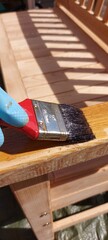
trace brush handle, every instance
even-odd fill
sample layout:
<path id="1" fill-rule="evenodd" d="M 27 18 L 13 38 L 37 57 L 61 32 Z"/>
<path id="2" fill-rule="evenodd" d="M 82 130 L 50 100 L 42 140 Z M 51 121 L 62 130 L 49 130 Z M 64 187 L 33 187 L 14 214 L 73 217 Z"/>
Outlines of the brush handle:
<path id="1" fill-rule="evenodd" d="M 32 102 L 33 101 L 29 99 L 25 99 L 25 100 L 19 103 L 19 104 L 26 112 L 29 118 L 29 120 L 27 124 L 25 126 L 17 128 L 18 129 L 21 131 L 22 131 L 28 136 L 33 139 L 37 139 L 39 135 L 39 130 L 37 121 L 34 109 Z M 14 128 L 11 125 L 1 120 L 0 121 L 0 125 L 3 126 L 11 128 Z"/>
<path id="2" fill-rule="evenodd" d="M 33 139 L 37 139 L 39 135 L 39 131 L 38 124 L 36 117 L 36 116 L 32 102 L 32 100 L 28 99 L 25 100 L 19 103 L 21 107 L 25 110 L 29 118 L 29 120 L 27 124 L 23 127 L 20 129 L 26 134 Z"/>

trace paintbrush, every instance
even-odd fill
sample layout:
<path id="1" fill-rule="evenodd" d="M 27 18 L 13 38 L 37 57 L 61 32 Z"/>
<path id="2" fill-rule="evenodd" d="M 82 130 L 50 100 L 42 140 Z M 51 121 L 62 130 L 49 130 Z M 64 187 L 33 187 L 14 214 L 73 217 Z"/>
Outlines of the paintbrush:
<path id="1" fill-rule="evenodd" d="M 71 143 L 76 143 L 85 142 L 94 139 L 95 137 L 83 113 L 81 109 L 75 107 L 75 106 L 64 104 L 59 104 L 46 102 L 35 100 L 33 100 L 27 99 L 19 103 L 19 104 L 26 112 L 29 118 L 29 121 L 24 127 L 18 128 L 26 134 L 31 138 L 35 140 L 41 140 L 60 141 L 67 141 Z M 1 124 L 3 125 L 7 125 L 2 120 Z"/>

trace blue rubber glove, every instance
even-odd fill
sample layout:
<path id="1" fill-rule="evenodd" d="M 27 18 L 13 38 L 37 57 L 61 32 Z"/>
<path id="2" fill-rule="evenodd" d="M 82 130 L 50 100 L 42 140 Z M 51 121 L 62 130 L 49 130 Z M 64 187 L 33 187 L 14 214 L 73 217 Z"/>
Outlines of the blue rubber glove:
<path id="1" fill-rule="evenodd" d="M 16 127 L 23 127 L 27 123 L 29 119 L 28 120 L 28 116 L 27 114 L 19 104 L 12 98 L 2 89 L 0 87 L 0 119 L 1 119 L 10 125 Z M 4 140 L 4 136 L 2 131 L 0 127 L 0 147 L 3 144 Z"/>

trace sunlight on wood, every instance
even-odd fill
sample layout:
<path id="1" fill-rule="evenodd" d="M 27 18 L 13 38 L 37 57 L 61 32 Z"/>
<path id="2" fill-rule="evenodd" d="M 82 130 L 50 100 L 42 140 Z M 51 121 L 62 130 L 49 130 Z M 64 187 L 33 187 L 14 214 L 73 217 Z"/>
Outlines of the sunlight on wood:
<path id="1" fill-rule="evenodd" d="M 108 13 L 108 8 L 103 9 L 102 5 L 105 0 L 67 0 L 57 0 L 58 7 L 51 9 L 36 9 L 28 11 L 0 14 L 0 60 L 2 72 L 6 89 L 9 94 L 18 101 L 28 98 L 41 100 L 50 102 L 72 104 L 81 108 L 96 138 L 87 142 L 75 144 L 47 141 L 33 141 L 26 136 L 21 132 L 15 129 L 4 128 L 5 143 L 0 149 L 0 186 L 11 185 L 12 190 L 16 197 L 29 221 L 36 236 L 40 239 L 54 239 L 54 231 L 71 226 L 72 222 L 77 223 L 82 220 L 97 216 L 97 213 L 105 213 L 108 209 L 108 204 L 103 205 L 96 208 L 69 218 L 54 224 L 54 229 L 52 229 L 52 208 L 55 209 L 91 196 L 108 190 L 108 168 L 106 168 L 108 151 L 108 56 L 106 53 L 108 49 L 108 33 L 107 29 Z M 50 186 L 53 187 L 55 182 L 55 188 L 51 197 L 51 191 Z M 53 185 L 50 185 L 50 179 L 51 175 L 54 180 Z M 60 171 L 64 171 L 65 175 L 59 175 Z M 58 173 L 60 180 L 55 179 Z M 64 183 L 60 183 L 61 178 Z M 47 226 L 47 228 L 42 228 L 42 226 Z M 103 102 L 105 104 L 98 104 Z"/>
<path id="2" fill-rule="evenodd" d="M 43 22 L 46 23 L 44 22 L 49 23 L 62 23 L 62 20 L 58 18 L 52 18 L 42 17 L 41 19 L 41 23 Z M 34 19 L 32 16 L 31 20 L 33 23 L 37 23 L 40 22 L 40 18 L 34 16 Z"/>
<path id="3" fill-rule="evenodd" d="M 57 43 L 45 43 L 46 47 L 52 49 L 50 48 L 55 49 L 63 49 L 65 52 L 65 49 L 69 49 L 71 52 L 72 48 L 73 50 L 76 49 L 80 49 L 78 50 L 82 49 L 80 50 L 85 49 L 86 49 L 86 46 L 85 45 L 81 43 L 77 43 L 77 40 L 76 43 L 59 43 L 61 44 Z"/>
<path id="4" fill-rule="evenodd" d="M 34 26 L 39 30 L 41 28 L 47 28 L 51 29 L 49 28 L 58 29 L 67 29 L 67 26 L 65 24 L 61 23 L 56 23 L 58 24 L 52 23 L 34 23 Z"/>
<path id="5" fill-rule="evenodd" d="M 75 52 L 73 49 L 73 51 L 69 49 L 69 50 L 64 51 L 62 50 L 57 50 L 59 51 L 55 50 L 56 51 L 52 50 L 54 51 L 51 50 L 51 55 L 54 57 L 60 57 L 68 59 L 66 60 L 70 59 L 75 60 L 75 59 L 79 61 L 83 61 L 84 59 L 88 60 L 86 59 L 95 59 L 95 56 L 91 53 L 87 51 L 84 51 L 83 53 L 83 57 L 79 48 L 79 51 Z"/>
<path id="6" fill-rule="evenodd" d="M 56 34 L 52 36 L 50 35 L 45 35 L 41 36 L 42 40 L 47 41 L 55 42 L 56 41 L 61 43 L 62 42 L 68 42 L 66 43 L 70 42 L 74 42 L 72 41 L 79 42 L 79 38 L 78 37 L 73 35 L 73 33 L 69 36 L 64 36 L 66 35 L 62 36 Z"/>
<path id="7" fill-rule="evenodd" d="M 103 95 L 101 96 L 107 95 L 108 93 L 108 83 L 104 86 L 100 85 L 102 86 L 95 86 L 85 89 L 79 89 L 81 88 L 77 89 L 78 94 L 79 93 L 84 94 L 90 93 L 88 94 L 98 94 L 99 93 Z"/>

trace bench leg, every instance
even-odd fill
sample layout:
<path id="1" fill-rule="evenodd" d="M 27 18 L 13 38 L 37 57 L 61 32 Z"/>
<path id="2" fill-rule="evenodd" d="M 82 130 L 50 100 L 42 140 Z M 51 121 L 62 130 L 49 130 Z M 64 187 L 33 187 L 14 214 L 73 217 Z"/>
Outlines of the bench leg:
<path id="1" fill-rule="evenodd" d="M 44 240 L 42 239 L 49 240 L 53 240 L 54 238 L 53 228 L 52 219 L 52 215 L 50 203 L 50 182 L 46 180 L 44 181 L 39 181 L 38 183 L 37 179 L 31 179 L 33 180 L 29 180 L 11 185 L 11 188 L 23 211 L 29 222 L 34 233 L 38 240 Z"/>

